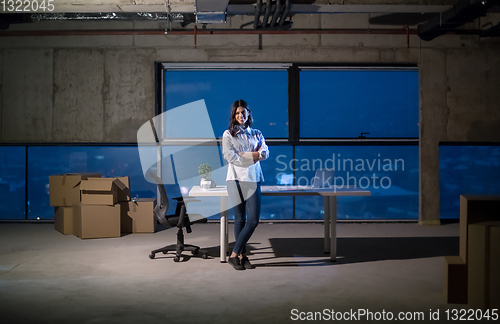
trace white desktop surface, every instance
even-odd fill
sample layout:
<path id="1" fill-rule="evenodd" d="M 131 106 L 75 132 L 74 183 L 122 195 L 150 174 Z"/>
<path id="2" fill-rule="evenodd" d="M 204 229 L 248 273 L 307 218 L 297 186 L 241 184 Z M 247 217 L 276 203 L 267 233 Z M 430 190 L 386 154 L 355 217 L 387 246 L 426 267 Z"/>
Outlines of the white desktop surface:
<path id="1" fill-rule="evenodd" d="M 330 261 L 336 261 L 336 229 L 337 215 L 336 200 L 337 196 L 368 196 L 372 193 L 367 190 L 346 187 L 342 188 L 333 187 L 329 188 L 317 188 L 302 186 L 261 186 L 261 192 L 263 196 L 271 196 L 276 195 L 285 196 L 289 195 L 296 196 L 324 196 L 324 247 L 325 253 L 330 253 Z M 226 256 L 229 244 L 228 239 L 228 194 L 226 186 L 218 186 L 215 188 L 203 189 L 199 186 L 193 186 L 189 192 L 189 196 L 197 197 L 208 196 L 217 196 L 221 197 L 220 246 L 220 262 L 226 262 Z"/>

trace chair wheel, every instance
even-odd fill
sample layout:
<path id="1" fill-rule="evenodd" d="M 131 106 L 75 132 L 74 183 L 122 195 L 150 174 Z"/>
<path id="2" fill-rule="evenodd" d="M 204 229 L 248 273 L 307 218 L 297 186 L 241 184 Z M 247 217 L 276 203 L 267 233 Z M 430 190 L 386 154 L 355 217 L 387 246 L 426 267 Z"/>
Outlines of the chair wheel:
<path id="1" fill-rule="evenodd" d="M 193 255 L 198 255 L 199 251 L 199 249 L 196 249 L 191 252 Z"/>
<path id="2" fill-rule="evenodd" d="M 175 262 L 179 262 L 180 261 L 180 257 L 176 256 L 173 258 L 174 263 Z"/>
<path id="3" fill-rule="evenodd" d="M 155 254 L 151 253 L 149 256 L 150 259 L 154 259 L 155 258 Z"/>
<path id="4" fill-rule="evenodd" d="M 202 254 L 202 259 L 207 259 L 208 257 L 207 253 L 203 253 L 205 254 Z"/>

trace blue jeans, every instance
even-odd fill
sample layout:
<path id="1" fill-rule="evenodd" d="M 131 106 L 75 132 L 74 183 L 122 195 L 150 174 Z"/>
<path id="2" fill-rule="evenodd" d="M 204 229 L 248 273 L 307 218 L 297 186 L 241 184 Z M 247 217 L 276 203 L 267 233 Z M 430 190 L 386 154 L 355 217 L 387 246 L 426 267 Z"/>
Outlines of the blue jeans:
<path id="1" fill-rule="evenodd" d="M 233 208 L 234 214 L 234 224 L 235 238 L 236 242 L 233 251 L 234 253 L 239 254 L 246 253 L 246 244 L 252 235 L 255 229 L 259 223 L 261 206 L 261 187 L 260 182 L 249 182 L 234 180 L 229 180 L 227 183 L 228 193 L 231 200 L 235 205 Z"/>

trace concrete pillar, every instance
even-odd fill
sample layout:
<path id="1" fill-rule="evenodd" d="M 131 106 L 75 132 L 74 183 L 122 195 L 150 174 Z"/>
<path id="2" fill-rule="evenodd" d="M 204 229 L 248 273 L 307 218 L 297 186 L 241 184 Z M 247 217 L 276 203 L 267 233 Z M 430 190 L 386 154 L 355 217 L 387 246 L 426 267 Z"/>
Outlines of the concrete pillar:
<path id="1" fill-rule="evenodd" d="M 421 52 L 419 68 L 420 103 L 419 122 L 419 134 L 420 138 L 419 157 L 419 224 L 424 225 L 440 225 L 440 198 L 439 175 L 439 141 L 445 140 L 446 130 L 446 121 L 448 110 L 446 103 L 447 82 L 446 69 L 446 56 L 442 51 L 426 49 Z"/>
<path id="2" fill-rule="evenodd" d="M 447 128 L 447 137 L 449 141 L 470 142 L 477 142 L 500 141 L 500 133 L 498 129 L 500 125 L 500 58 L 500 49 L 495 51 L 490 49 L 480 50 L 467 48 L 449 50 L 447 54 L 446 74 L 448 86 L 446 94 L 447 105 L 449 109 Z"/>

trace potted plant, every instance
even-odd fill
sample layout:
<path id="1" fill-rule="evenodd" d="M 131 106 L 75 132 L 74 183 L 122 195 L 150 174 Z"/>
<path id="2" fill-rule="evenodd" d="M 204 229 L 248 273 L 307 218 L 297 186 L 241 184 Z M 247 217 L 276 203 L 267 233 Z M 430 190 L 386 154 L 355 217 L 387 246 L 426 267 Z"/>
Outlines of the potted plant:
<path id="1" fill-rule="evenodd" d="M 200 187 L 205 190 L 210 188 L 214 188 L 216 185 L 215 181 L 211 180 L 210 178 L 212 171 L 212 167 L 208 163 L 204 163 L 199 166 L 199 167 L 198 171 L 201 177 L 202 177 L 200 181 Z"/>

